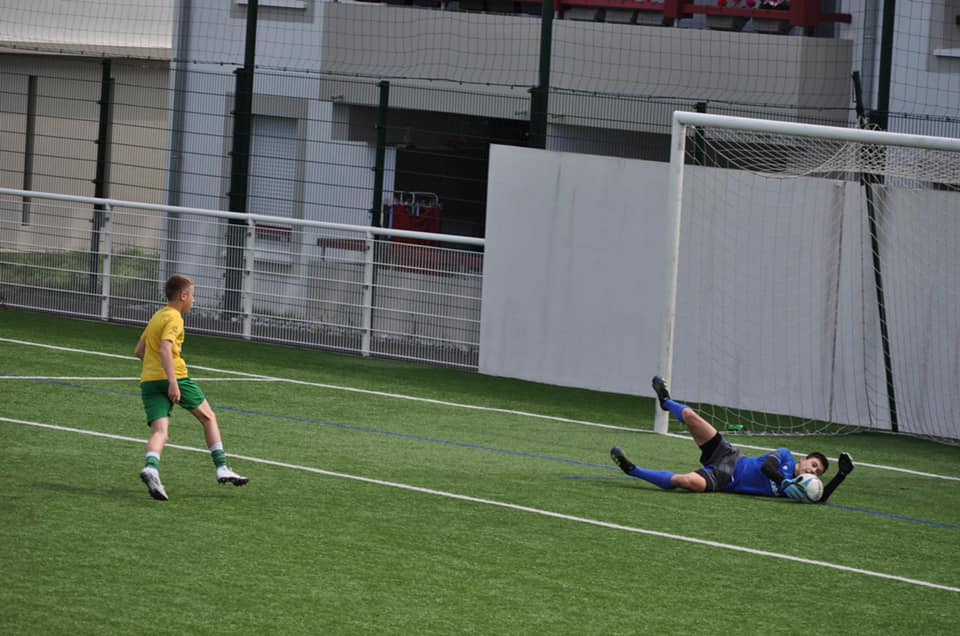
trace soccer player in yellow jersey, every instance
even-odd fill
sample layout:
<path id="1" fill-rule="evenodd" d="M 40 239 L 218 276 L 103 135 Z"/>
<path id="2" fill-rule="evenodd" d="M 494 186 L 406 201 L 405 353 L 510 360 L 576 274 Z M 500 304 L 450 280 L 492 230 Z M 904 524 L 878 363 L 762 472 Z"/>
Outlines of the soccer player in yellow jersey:
<path id="1" fill-rule="evenodd" d="M 185 334 L 183 315 L 190 311 L 194 303 L 195 283 L 186 276 L 174 275 L 167 280 L 164 291 L 169 304 L 154 314 L 139 339 L 134 354 L 143 361 L 141 377 L 141 395 L 151 433 L 146 449 L 146 464 L 139 475 L 154 499 L 167 501 L 168 497 L 159 477 L 160 456 L 168 439 L 169 424 L 174 404 L 178 404 L 192 413 L 202 425 L 208 447 L 216 467 L 216 478 L 219 483 L 229 483 L 241 487 L 250 480 L 235 473 L 227 464 L 216 416 L 200 388 L 189 376 L 186 364 L 181 355 Z"/>

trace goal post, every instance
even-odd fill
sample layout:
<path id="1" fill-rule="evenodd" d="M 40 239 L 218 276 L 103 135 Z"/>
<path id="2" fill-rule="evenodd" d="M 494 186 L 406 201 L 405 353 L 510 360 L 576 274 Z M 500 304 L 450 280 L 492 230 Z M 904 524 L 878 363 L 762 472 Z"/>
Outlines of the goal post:
<path id="1" fill-rule="evenodd" d="M 676 398 L 696 406 L 720 430 L 740 428 L 751 434 L 820 434 L 876 429 L 960 442 L 960 425 L 953 416 L 960 408 L 960 239 L 960 139 L 812 125 L 677 111 L 673 119 L 667 212 L 664 225 L 666 248 L 659 371 L 672 384 Z M 655 431 L 669 430 L 666 412 L 656 409 Z"/>

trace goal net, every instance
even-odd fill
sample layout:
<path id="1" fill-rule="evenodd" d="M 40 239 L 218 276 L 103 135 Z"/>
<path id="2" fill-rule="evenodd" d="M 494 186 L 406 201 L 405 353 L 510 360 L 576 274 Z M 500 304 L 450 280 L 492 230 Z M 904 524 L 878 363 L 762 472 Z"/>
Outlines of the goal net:
<path id="1" fill-rule="evenodd" d="M 755 434 L 822 434 L 874 429 L 960 442 L 960 229 L 960 140 L 679 112 L 674 117 L 668 232 L 668 260 L 660 369 L 670 380 L 676 398 L 696 408 L 720 429 Z M 657 430 L 667 431 L 666 415 L 658 411 Z"/>

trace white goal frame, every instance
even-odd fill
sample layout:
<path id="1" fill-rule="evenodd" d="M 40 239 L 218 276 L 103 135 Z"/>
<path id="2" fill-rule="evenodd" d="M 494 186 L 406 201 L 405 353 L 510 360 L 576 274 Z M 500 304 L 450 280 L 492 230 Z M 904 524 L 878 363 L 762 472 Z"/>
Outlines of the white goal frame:
<path id="1" fill-rule="evenodd" d="M 660 357 L 658 371 L 669 383 L 673 366 L 678 276 L 681 233 L 681 214 L 687 137 L 691 128 L 711 128 L 730 129 L 761 133 L 778 134 L 832 141 L 907 147 L 960 153 L 960 139 L 947 138 L 869 130 L 757 119 L 682 111 L 676 111 L 672 118 L 671 148 L 667 202 L 666 256 Z M 668 431 L 668 414 L 656 407 L 654 430 L 660 434 Z"/>

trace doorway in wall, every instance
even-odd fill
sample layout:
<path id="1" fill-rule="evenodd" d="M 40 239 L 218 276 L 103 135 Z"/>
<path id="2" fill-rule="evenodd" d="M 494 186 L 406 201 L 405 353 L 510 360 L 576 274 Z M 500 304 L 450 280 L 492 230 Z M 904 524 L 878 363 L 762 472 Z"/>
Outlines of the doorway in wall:
<path id="1" fill-rule="evenodd" d="M 527 120 L 514 120 L 392 108 L 388 114 L 387 145 L 396 148 L 396 169 L 394 188 L 398 192 L 435 194 L 440 204 L 440 232 L 471 236 L 484 236 L 489 149 L 491 144 L 526 146 L 528 125 Z M 376 108 L 351 106 L 349 116 L 349 138 L 375 144 Z"/>

